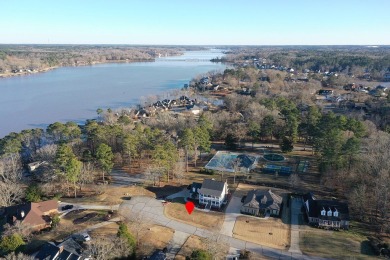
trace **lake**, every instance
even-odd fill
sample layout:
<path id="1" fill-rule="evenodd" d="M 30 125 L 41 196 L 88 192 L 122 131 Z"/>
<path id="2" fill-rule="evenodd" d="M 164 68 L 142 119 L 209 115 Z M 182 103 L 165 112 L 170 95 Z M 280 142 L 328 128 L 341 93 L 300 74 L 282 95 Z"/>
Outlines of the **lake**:
<path id="1" fill-rule="evenodd" d="M 96 118 L 96 108 L 116 108 L 130 106 L 139 103 L 140 98 L 163 93 L 173 89 L 180 89 L 194 77 L 214 70 L 221 71 L 225 69 L 226 65 L 209 62 L 211 58 L 219 57 L 223 55 L 221 51 L 212 49 L 205 51 L 190 51 L 181 56 L 159 58 L 154 62 L 118 63 L 114 63 L 77 67 L 64 67 L 43 73 L 0 79 L 0 139 L 11 132 L 18 132 L 24 129 L 35 128 L 45 128 L 48 124 L 58 121 L 62 122 L 71 121 L 82 123 L 87 119 Z"/>

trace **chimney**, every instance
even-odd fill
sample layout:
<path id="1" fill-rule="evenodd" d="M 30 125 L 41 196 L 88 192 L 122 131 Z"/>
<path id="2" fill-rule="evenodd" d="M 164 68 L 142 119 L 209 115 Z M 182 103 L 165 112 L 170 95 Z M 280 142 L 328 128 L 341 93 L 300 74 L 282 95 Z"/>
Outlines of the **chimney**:
<path id="1" fill-rule="evenodd" d="M 59 247 L 59 253 L 62 253 L 64 249 L 63 245 Z"/>

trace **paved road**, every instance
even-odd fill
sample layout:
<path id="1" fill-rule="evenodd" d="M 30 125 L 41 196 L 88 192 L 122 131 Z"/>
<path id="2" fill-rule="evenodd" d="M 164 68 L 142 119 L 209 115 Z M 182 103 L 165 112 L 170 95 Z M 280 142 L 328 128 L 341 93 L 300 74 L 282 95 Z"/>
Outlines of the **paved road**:
<path id="1" fill-rule="evenodd" d="M 145 221 L 150 221 L 174 229 L 176 232 L 179 231 L 188 235 L 194 235 L 202 237 L 208 237 L 212 235 L 212 232 L 167 218 L 164 214 L 164 209 L 162 203 L 154 198 L 142 196 L 132 197 L 131 201 L 125 201 L 120 205 L 119 210 L 120 214 L 125 217 L 129 217 L 137 215 L 141 217 Z M 231 247 L 239 249 L 245 249 L 267 257 L 281 259 L 322 259 L 324 258 L 311 257 L 297 253 L 274 249 L 253 243 L 231 237 L 227 235 L 221 235 L 220 239 Z"/>
<path id="2" fill-rule="evenodd" d="M 226 207 L 224 223 L 223 224 L 220 233 L 231 237 L 233 236 L 233 231 L 236 220 L 236 218 L 240 215 L 240 210 L 242 205 L 241 200 L 241 198 L 233 196 L 230 201 L 227 208 Z"/>
<path id="3" fill-rule="evenodd" d="M 179 252 L 184 244 L 187 240 L 190 235 L 190 234 L 183 232 L 179 231 L 175 231 L 174 235 L 172 239 L 167 247 L 168 248 L 167 257 L 169 259 L 174 259 L 175 257 Z"/>
<path id="4" fill-rule="evenodd" d="M 61 218 L 70 212 L 76 210 L 84 209 L 99 210 L 118 210 L 120 205 L 114 205 L 110 206 L 98 205 L 78 204 L 74 204 L 64 202 L 60 202 L 59 205 L 58 211 L 61 213 L 60 218 Z M 69 204 L 73 205 L 73 208 L 68 210 L 62 211 L 62 207 Z"/>
<path id="5" fill-rule="evenodd" d="M 110 174 L 111 178 L 112 176 L 112 181 L 110 185 L 118 187 L 121 186 L 125 186 L 136 185 L 141 184 L 145 182 L 145 175 L 141 174 L 131 175 L 128 173 L 120 169 L 113 169 Z"/>
<path id="6" fill-rule="evenodd" d="M 302 199 L 298 198 L 293 198 L 291 201 L 291 239 L 289 252 L 301 254 L 302 253 L 299 246 L 299 241 L 300 237 L 299 232 L 299 215 L 301 211 L 301 208 L 303 204 Z"/>

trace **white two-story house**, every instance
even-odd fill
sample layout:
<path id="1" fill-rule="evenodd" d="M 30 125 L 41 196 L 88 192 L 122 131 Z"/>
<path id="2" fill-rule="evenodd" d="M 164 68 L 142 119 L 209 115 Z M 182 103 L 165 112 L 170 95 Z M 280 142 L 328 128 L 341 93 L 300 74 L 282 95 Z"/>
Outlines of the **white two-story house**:
<path id="1" fill-rule="evenodd" d="M 207 205 L 206 206 L 206 208 L 210 208 L 212 207 L 217 208 L 221 208 L 221 207 L 225 202 L 226 197 L 228 193 L 228 186 L 226 182 L 217 181 L 210 179 L 205 179 L 202 184 L 201 188 L 198 190 L 199 196 L 199 204 Z"/>

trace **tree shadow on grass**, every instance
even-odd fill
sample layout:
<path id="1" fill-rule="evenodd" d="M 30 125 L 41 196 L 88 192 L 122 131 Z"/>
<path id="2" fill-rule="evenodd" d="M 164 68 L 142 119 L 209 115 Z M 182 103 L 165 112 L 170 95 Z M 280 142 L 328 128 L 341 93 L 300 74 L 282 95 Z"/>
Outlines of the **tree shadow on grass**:
<path id="1" fill-rule="evenodd" d="M 175 193 L 179 192 L 185 188 L 186 186 L 187 185 L 179 186 L 180 187 L 176 186 L 166 185 L 162 187 L 147 187 L 146 189 L 154 193 L 158 199 L 160 197 L 165 197 Z"/>
<path id="2" fill-rule="evenodd" d="M 365 240 L 361 242 L 360 247 L 360 253 L 366 255 L 375 255 L 372 247 L 369 240 Z"/>

